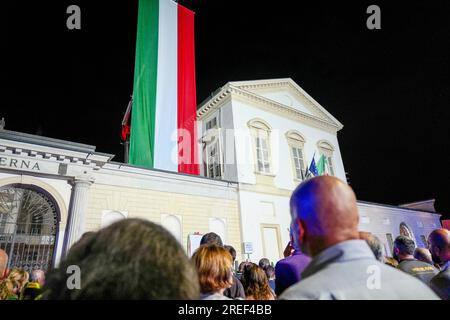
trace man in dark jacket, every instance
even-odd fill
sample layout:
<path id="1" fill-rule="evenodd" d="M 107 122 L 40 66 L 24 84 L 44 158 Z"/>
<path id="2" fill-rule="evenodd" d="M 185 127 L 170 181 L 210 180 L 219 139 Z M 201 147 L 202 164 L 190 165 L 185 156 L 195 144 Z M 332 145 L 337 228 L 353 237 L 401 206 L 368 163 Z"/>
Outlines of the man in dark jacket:
<path id="1" fill-rule="evenodd" d="M 413 240 L 405 236 L 400 235 L 396 238 L 394 242 L 394 247 L 393 251 L 394 257 L 399 263 L 397 268 L 417 278 L 422 281 L 429 286 L 431 280 L 439 271 L 433 266 L 425 262 L 415 259 L 413 255 L 415 250 L 415 244 Z"/>

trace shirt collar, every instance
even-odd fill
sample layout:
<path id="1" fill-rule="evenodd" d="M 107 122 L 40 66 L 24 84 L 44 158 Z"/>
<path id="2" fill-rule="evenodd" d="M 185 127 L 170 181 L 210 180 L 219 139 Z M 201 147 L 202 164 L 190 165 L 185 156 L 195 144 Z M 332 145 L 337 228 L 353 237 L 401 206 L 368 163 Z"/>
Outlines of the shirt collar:
<path id="1" fill-rule="evenodd" d="M 309 276 L 319 271 L 329 264 L 336 262 L 344 262 L 353 260 L 370 259 L 375 260 L 374 254 L 364 240 L 348 240 L 339 243 L 328 248 L 324 250 L 314 257 L 306 269 L 303 271 L 302 276 L 304 278 Z"/>

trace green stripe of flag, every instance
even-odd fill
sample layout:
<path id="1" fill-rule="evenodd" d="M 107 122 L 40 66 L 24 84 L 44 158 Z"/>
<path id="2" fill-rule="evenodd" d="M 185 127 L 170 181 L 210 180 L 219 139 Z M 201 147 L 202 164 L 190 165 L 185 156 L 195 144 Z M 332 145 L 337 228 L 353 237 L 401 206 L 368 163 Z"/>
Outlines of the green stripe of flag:
<path id="1" fill-rule="evenodd" d="M 324 175 L 326 171 L 326 165 L 327 161 L 325 156 L 322 154 L 317 165 L 318 173 L 320 175 Z"/>
<path id="2" fill-rule="evenodd" d="M 154 164 L 155 128 L 156 97 L 157 79 L 158 45 L 159 0 L 140 0 L 139 4 L 135 66 L 134 77 L 133 100 L 131 128 L 129 163 L 131 164 L 153 168 Z"/>

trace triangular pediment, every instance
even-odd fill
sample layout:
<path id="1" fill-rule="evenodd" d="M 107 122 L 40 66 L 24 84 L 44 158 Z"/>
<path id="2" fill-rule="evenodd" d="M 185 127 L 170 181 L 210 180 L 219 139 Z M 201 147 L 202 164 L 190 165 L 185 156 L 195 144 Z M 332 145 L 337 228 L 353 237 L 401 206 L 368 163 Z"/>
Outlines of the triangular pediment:
<path id="1" fill-rule="evenodd" d="M 290 78 L 284 78 L 282 79 L 274 79 L 262 80 L 248 81 L 230 82 L 229 85 L 249 92 L 289 108 L 308 115 L 342 128 L 342 124 L 323 107 Z"/>

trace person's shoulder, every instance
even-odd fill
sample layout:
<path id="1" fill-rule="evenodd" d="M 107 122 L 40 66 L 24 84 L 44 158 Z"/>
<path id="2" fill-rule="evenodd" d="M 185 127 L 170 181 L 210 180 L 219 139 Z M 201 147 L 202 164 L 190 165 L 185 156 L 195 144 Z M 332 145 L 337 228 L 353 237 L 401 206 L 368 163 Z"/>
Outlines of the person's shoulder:
<path id="1" fill-rule="evenodd" d="M 446 269 L 439 272 L 438 275 L 441 275 L 441 277 L 446 278 L 450 278 L 450 267 L 447 267 Z"/>
<path id="2" fill-rule="evenodd" d="M 436 299 L 438 298 L 434 292 L 423 282 L 417 278 L 407 273 L 384 264 L 380 263 L 381 273 L 380 273 L 382 284 L 384 283 L 388 284 L 394 288 L 401 297 L 407 297 L 412 294 L 417 299 Z"/>
<path id="3" fill-rule="evenodd" d="M 242 286 L 242 283 L 239 278 L 237 278 L 234 274 L 233 277 L 233 286 L 237 286 L 238 287 Z"/>
<path id="4" fill-rule="evenodd" d="M 286 257 L 281 259 L 276 262 L 275 267 L 280 265 L 284 265 L 284 264 L 288 263 L 289 259 L 293 256 L 288 256 L 290 257 Z"/>
<path id="5" fill-rule="evenodd" d="M 292 263 L 291 263 L 286 259 L 288 258 L 284 258 L 284 259 L 278 261 L 275 266 L 275 274 L 278 275 L 281 273 L 285 273 L 286 272 L 290 269 L 292 268 Z"/>
<path id="6" fill-rule="evenodd" d="M 325 289 L 321 284 L 322 275 L 317 273 L 303 279 L 295 284 L 286 289 L 279 297 L 280 300 L 314 300 L 319 299 Z"/>
<path id="7" fill-rule="evenodd" d="M 385 281 L 392 282 L 390 281 L 410 282 L 421 283 L 421 281 L 415 278 L 403 270 L 405 269 L 405 265 L 403 265 L 403 269 L 400 264 L 397 268 L 393 267 L 390 266 L 380 262 L 376 262 L 376 265 L 380 268 L 382 279 Z"/>
<path id="8" fill-rule="evenodd" d="M 444 282 L 450 283 L 450 268 L 446 268 L 448 269 L 441 271 L 434 276 L 431 280 L 433 282 L 441 282 L 446 283 Z"/>
<path id="9" fill-rule="evenodd" d="M 404 268 L 409 265 L 409 260 L 403 260 L 399 262 L 397 266 L 398 269 L 400 269 Z"/>
<path id="10" fill-rule="evenodd" d="M 202 300 L 234 300 L 230 298 L 220 294 L 215 293 L 217 294 L 213 294 L 202 297 Z"/>
<path id="11" fill-rule="evenodd" d="M 442 271 L 433 277 L 430 282 L 430 286 L 438 296 L 442 299 L 446 300 L 450 299 L 450 271 L 446 270 Z"/>
<path id="12" fill-rule="evenodd" d="M 230 290 L 230 294 L 226 294 L 228 297 L 233 299 L 240 298 L 245 298 L 245 291 L 242 283 L 237 277 L 233 275 L 233 282 L 232 286 L 228 289 L 226 290 Z"/>
<path id="13" fill-rule="evenodd" d="M 307 265 L 311 260 L 312 259 L 303 254 L 296 254 L 298 255 L 293 255 L 280 260 L 276 263 L 275 268 L 279 267 L 296 265 L 299 264 L 303 264 Z"/>

